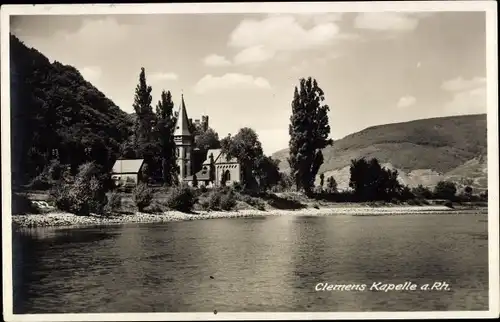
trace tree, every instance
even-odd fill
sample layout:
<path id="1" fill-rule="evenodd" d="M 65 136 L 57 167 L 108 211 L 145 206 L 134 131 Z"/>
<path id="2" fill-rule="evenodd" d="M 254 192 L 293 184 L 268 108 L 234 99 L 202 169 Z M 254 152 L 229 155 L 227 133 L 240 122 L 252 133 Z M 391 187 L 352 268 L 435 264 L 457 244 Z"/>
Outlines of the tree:
<path id="1" fill-rule="evenodd" d="M 246 127 L 239 130 L 239 131 L 234 137 L 228 136 L 221 141 L 221 148 L 223 153 L 227 155 L 228 158 L 236 158 L 241 165 L 243 174 L 242 179 L 242 183 L 245 187 L 249 188 L 253 186 L 257 183 L 255 180 L 259 166 L 258 164 L 263 156 L 263 150 L 257 134 L 253 129 Z"/>
<path id="2" fill-rule="evenodd" d="M 455 196 L 457 191 L 456 184 L 450 181 L 441 181 L 439 182 L 438 182 L 434 189 L 434 194 L 436 198 L 441 199 L 453 200 Z"/>
<path id="3" fill-rule="evenodd" d="M 166 92 L 162 90 L 161 98 L 158 102 L 156 107 L 157 129 L 156 129 L 159 136 L 159 142 L 161 153 L 161 162 L 162 176 L 164 185 L 171 186 L 175 182 L 173 178 L 177 176 L 177 167 L 175 153 L 176 145 L 174 141 L 175 119 L 173 113 L 174 105 L 170 91 Z"/>
<path id="4" fill-rule="evenodd" d="M 308 79 L 300 78 L 300 90 L 295 86 L 294 97 L 292 101 L 292 115 L 290 118 L 289 133 L 290 137 L 289 145 L 290 155 L 288 159 L 297 189 L 297 190 L 304 189 L 306 193 L 310 192 L 314 184 L 314 180 L 320 167 L 323 162 L 323 156 L 321 150 L 327 146 L 333 144 L 332 140 L 328 138 L 330 131 L 330 127 L 328 124 L 328 119 L 329 105 L 323 104 L 324 98 L 324 92 L 318 85 L 316 80 L 309 77 Z"/>
<path id="5" fill-rule="evenodd" d="M 320 176 L 320 185 L 321 189 L 323 189 L 324 183 L 324 173 L 321 173 Z"/>
<path id="6" fill-rule="evenodd" d="M 136 116 L 134 128 L 135 141 L 134 144 L 138 156 L 142 157 L 147 150 L 145 145 L 152 142 L 152 136 L 151 138 L 152 129 L 156 122 L 155 116 L 153 112 L 151 104 L 152 100 L 151 92 L 152 90 L 151 86 L 147 86 L 146 80 L 145 69 L 141 67 L 141 71 L 139 77 L 139 84 L 136 86 L 133 106 Z M 146 163 L 151 163 L 152 160 L 145 160 Z"/>
<path id="7" fill-rule="evenodd" d="M 279 164 L 279 160 L 271 158 L 271 157 L 263 155 L 256 163 L 256 170 L 255 172 L 259 187 L 260 191 L 264 191 L 278 184 L 280 180 Z"/>
<path id="8" fill-rule="evenodd" d="M 195 137 L 195 146 L 201 150 L 206 152 L 210 149 L 216 149 L 220 148 L 220 143 L 218 135 L 213 129 L 209 128 L 208 127 L 207 131 L 201 132 L 196 136 Z"/>
<path id="9" fill-rule="evenodd" d="M 350 168 L 350 180 L 349 185 L 354 191 L 354 193 L 359 200 L 384 200 L 388 201 L 393 198 L 397 198 L 401 196 L 402 187 L 398 180 L 398 174 L 397 170 L 393 170 L 382 168 L 376 157 L 368 161 L 362 157 L 361 159 L 352 160 Z"/>
<path id="10" fill-rule="evenodd" d="M 198 182 L 196 174 L 193 175 L 192 186 L 196 188 L 198 186 Z"/>
<path id="11" fill-rule="evenodd" d="M 333 176 L 331 176 L 327 178 L 327 188 L 330 193 L 336 193 L 337 191 L 337 183 Z"/>
<path id="12" fill-rule="evenodd" d="M 432 197 L 432 193 L 430 189 L 422 185 L 418 185 L 418 186 L 412 189 L 412 194 L 416 197 L 420 199 L 431 199 Z"/>

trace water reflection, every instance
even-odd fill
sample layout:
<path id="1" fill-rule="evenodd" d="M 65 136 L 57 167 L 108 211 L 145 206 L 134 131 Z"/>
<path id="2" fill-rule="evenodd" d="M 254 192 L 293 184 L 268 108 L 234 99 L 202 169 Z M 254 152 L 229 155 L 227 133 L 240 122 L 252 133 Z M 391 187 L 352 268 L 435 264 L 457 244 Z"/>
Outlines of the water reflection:
<path id="1" fill-rule="evenodd" d="M 78 229 L 39 229 L 14 232 L 14 313 L 142 312 L 259 311 L 377 311 L 420 310 L 486 310 L 488 299 L 487 223 L 473 216 L 366 216 L 303 217 L 293 216 L 209 220 Z M 315 290 L 316 283 L 369 284 L 375 282 L 402 283 L 406 281 L 429 283 L 437 280 L 445 281 L 452 285 L 451 292 L 375 292 L 371 291 L 319 292 Z"/>

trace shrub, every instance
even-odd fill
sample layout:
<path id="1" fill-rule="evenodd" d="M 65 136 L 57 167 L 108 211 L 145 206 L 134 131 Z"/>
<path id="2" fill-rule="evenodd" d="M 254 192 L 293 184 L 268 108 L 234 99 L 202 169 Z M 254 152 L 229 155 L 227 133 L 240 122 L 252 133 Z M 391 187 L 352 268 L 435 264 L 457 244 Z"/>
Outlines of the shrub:
<path id="1" fill-rule="evenodd" d="M 208 199 L 208 203 L 209 209 L 213 210 L 217 210 L 220 209 L 221 196 L 221 192 L 217 190 L 213 190 L 209 195 Z"/>
<path id="2" fill-rule="evenodd" d="M 202 193 L 206 193 L 208 190 L 206 186 L 205 185 L 201 185 L 199 189 L 200 192 Z"/>
<path id="3" fill-rule="evenodd" d="M 450 201 L 446 201 L 444 205 L 449 208 L 454 208 L 452 202 Z"/>
<path id="4" fill-rule="evenodd" d="M 235 181 L 232 185 L 232 189 L 235 191 L 240 192 L 244 190 L 244 187 L 242 183 L 240 182 Z"/>
<path id="5" fill-rule="evenodd" d="M 455 198 L 455 195 L 457 191 L 455 183 L 448 181 L 439 181 L 435 187 L 434 192 L 434 196 L 439 199 L 448 199 L 450 200 Z"/>
<path id="6" fill-rule="evenodd" d="M 192 189 L 193 188 L 183 185 L 182 186 L 178 186 L 170 188 L 167 195 L 167 199 L 166 204 L 168 208 L 184 212 L 187 212 L 191 211 L 193 207 L 196 202 L 196 198 Z"/>
<path id="7" fill-rule="evenodd" d="M 236 198 L 236 197 L 233 191 L 229 191 L 221 196 L 220 201 L 220 207 L 221 209 L 226 211 L 231 210 L 235 208 L 237 203 Z"/>
<path id="8" fill-rule="evenodd" d="M 12 193 L 12 206 L 11 210 L 13 215 L 24 213 L 28 213 L 35 214 L 40 212 L 39 210 L 26 195 L 14 193 Z"/>
<path id="9" fill-rule="evenodd" d="M 210 208 L 210 204 L 208 199 L 204 199 L 199 202 L 199 203 L 202 210 L 209 210 Z"/>
<path id="10" fill-rule="evenodd" d="M 432 198 L 432 194 L 431 190 L 426 187 L 425 187 L 422 185 L 418 185 L 418 186 L 412 189 L 411 192 L 414 196 L 420 199 L 430 199 Z"/>
<path id="11" fill-rule="evenodd" d="M 152 198 L 152 192 L 150 188 L 145 184 L 140 183 L 136 186 L 133 191 L 133 198 L 136 205 L 139 211 L 142 212 L 145 208 L 151 204 Z"/>
<path id="12" fill-rule="evenodd" d="M 43 173 L 32 179 L 32 181 L 26 186 L 30 189 L 37 190 L 46 190 L 50 188 L 51 186 L 49 181 L 45 173 Z"/>
<path id="13" fill-rule="evenodd" d="M 87 163 L 80 166 L 74 184 L 61 184 L 58 188 L 53 188 L 50 194 L 51 199 L 54 201 L 56 207 L 61 210 L 70 212 L 77 215 L 88 215 L 91 213 L 102 214 L 107 201 L 106 192 L 105 188 L 100 180 L 101 176 L 96 166 L 92 163 Z"/>
<path id="14" fill-rule="evenodd" d="M 255 208 L 259 210 L 265 210 L 265 204 L 261 199 L 253 197 L 246 195 L 241 195 L 241 201 L 242 201 Z"/>
<path id="15" fill-rule="evenodd" d="M 114 192 L 112 192 L 109 197 L 108 200 L 108 201 L 105 207 L 105 212 L 108 213 L 114 212 L 121 208 L 121 197 L 118 193 Z"/>

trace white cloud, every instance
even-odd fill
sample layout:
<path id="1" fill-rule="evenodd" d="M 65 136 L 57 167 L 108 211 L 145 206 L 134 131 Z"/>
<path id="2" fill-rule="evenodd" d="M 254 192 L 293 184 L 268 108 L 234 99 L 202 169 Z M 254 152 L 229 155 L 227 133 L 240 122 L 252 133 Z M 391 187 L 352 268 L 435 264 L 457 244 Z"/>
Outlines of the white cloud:
<path id="1" fill-rule="evenodd" d="M 419 21 L 417 17 L 409 13 L 393 12 L 368 12 L 366 13 L 361 13 L 357 15 L 354 21 L 355 27 L 359 29 L 367 29 L 383 31 L 409 31 L 415 29 L 417 26 Z"/>
<path id="2" fill-rule="evenodd" d="M 102 71 L 100 67 L 94 66 L 88 66 L 90 67 L 85 67 L 80 70 L 80 74 L 89 82 L 91 82 L 91 83 L 96 81 L 101 77 L 102 73 Z"/>
<path id="3" fill-rule="evenodd" d="M 211 91 L 227 89 L 230 90 L 258 89 L 270 89 L 271 85 L 267 79 L 260 77 L 255 77 L 251 75 L 240 74 L 236 73 L 226 73 L 225 75 L 221 76 L 206 75 L 196 83 L 195 87 L 195 91 L 200 94 L 206 93 Z"/>
<path id="4" fill-rule="evenodd" d="M 204 64 L 208 66 L 226 66 L 231 65 L 231 62 L 228 60 L 223 56 L 215 54 L 212 54 L 204 58 Z"/>
<path id="5" fill-rule="evenodd" d="M 176 80 L 178 79 L 178 75 L 172 72 L 166 72 L 168 73 L 160 72 L 154 72 L 156 73 L 151 73 L 148 77 L 150 81 L 154 82 L 161 81 Z"/>
<path id="6" fill-rule="evenodd" d="M 411 106 L 415 104 L 416 102 L 417 101 L 415 97 L 411 96 L 404 96 L 399 99 L 397 106 L 401 108 L 406 108 Z"/>
<path id="7" fill-rule="evenodd" d="M 442 86 L 442 90 L 443 89 L 447 91 L 460 91 L 469 90 L 484 86 L 486 85 L 486 78 L 482 77 L 475 77 L 468 80 L 461 77 L 456 77 L 458 78 L 453 79 L 443 82 Z"/>
<path id="8" fill-rule="evenodd" d="M 449 102 L 445 104 L 445 108 L 448 113 L 457 114 L 469 114 L 484 113 L 487 111 L 486 78 L 480 77 L 476 77 L 469 79 L 465 79 L 461 77 L 457 77 L 457 78 L 446 81 L 442 84 L 442 89 L 452 93 L 453 97 Z"/>
<path id="9" fill-rule="evenodd" d="M 234 57 L 234 64 L 244 64 L 257 63 L 269 60 L 275 56 L 275 52 L 271 50 L 266 49 L 261 45 L 259 46 L 255 46 L 244 49 L 240 52 Z"/>
<path id="10" fill-rule="evenodd" d="M 279 15 L 270 15 L 266 18 L 261 20 L 247 19 L 242 21 L 231 34 L 228 44 L 234 48 L 239 48 L 241 51 L 234 57 L 241 63 L 247 61 L 251 63 L 257 61 L 261 62 L 273 58 L 278 52 L 307 50 L 326 46 L 330 44 L 340 36 L 340 28 L 332 21 L 332 17 L 316 20 L 313 26 L 309 28 L 303 27 L 296 17 L 297 15 Z M 309 19 L 312 17 L 304 16 Z"/>

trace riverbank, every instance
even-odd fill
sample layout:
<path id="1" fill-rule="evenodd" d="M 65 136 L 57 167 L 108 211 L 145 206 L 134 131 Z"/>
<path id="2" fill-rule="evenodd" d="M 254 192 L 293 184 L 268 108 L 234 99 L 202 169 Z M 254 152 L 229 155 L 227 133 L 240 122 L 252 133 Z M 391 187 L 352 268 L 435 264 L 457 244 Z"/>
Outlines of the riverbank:
<path id="1" fill-rule="evenodd" d="M 134 223 L 157 223 L 177 221 L 199 220 L 225 218 L 257 217 L 268 216 L 321 216 L 344 215 L 360 216 L 393 215 L 404 215 L 461 214 L 465 213 L 476 214 L 487 214 L 487 208 L 467 209 L 454 209 L 443 206 L 412 206 L 374 207 L 360 206 L 358 207 L 337 207 L 309 208 L 297 210 L 262 210 L 247 209 L 235 211 L 198 211 L 191 213 L 185 213 L 174 211 L 170 211 L 154 214 L 136 212 L 127 214 L 115 214 L 107 216 L 78 216 L 68 213 L 58 212 L 54 211 L 43 214 L 25 214 L 12 216 L 13 225 L 17 227 L 66 227 L 87 226 L 110 225 Z"/>

